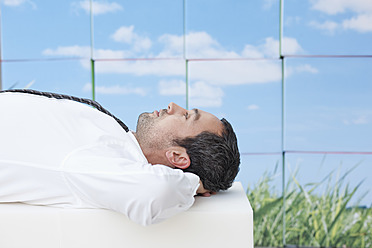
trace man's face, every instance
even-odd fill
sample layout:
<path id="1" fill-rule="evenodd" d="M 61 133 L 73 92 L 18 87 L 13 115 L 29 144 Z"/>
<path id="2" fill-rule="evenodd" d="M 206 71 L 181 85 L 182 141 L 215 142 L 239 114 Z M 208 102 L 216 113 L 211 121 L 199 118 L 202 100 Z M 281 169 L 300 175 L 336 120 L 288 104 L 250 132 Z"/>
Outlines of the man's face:
<path id="1" fill-rule="evenodd" d="M 204 131 L 207 131 L 222 135 L 223 126 L 220 120 L 215 116 L 207 112 L 197 109 L 187 110 L 173 103 L 170 103 L 167 109 L 163 109 L 159 111 L 156 110 L 151 113 L 143 113 L 139 116 L 136 131 L 136 136 L 142 147 L 146 147 L 154 149 L 162 149 L 172 145 L 172 141 L 176 138 L 181 139 L 187 137 L 193 137 Z"/>

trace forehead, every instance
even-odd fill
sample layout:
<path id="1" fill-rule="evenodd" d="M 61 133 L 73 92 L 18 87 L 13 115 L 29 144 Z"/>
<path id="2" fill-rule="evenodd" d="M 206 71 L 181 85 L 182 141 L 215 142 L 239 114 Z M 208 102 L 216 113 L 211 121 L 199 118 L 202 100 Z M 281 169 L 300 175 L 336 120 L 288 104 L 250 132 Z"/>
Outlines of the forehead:
<path id="1" fill-rule="evenodd" d="M 199 116 L 198 116 L 197 120 L 193 121 L 195 122 L 195 125 L 199 126 L 201 130 L 199 131 L 208 131 L 214 133 L 220 134 L 221 136 L 223 129 L 223 125 L 221 121 L 214 115 L 208 112 L 201 110 L 197 110 Z M 194 112 L 196 111 L 194 110 L 193 110 Z"/>

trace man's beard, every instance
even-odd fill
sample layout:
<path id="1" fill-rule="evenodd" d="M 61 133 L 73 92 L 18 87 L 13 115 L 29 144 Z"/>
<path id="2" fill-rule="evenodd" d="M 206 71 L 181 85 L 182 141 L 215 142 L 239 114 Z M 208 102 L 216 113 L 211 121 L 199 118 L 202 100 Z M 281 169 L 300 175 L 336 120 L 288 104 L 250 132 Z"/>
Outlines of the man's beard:
<path id="1" fill-rule="evenodd" d="M 136 128 L 136 132 L 137 134 L 148 131 L 150 129 L 154 126 L 154 118 L 153 118 L 149 115 L 151 114 L 146 112 L 139 115 Z"/>
<path id="2" fill-rule="evenodd" d="M 138 141 L 142 148 L 147 148 L 156 149 L 161 148 L 161 142 L 159 142 L 159 138 L 155 136 L 159 136 L 156 129 L 155 124 L 155 118 L 149 113 L 142 113 L 138 118 L 136 130 L 136 136 Z"/>
<path id="3" fill-rule="evenodd" d="M 162 149 L 170 145 L 172 139 L 171 137 L 166 135 L 160 130 L 156 124 L 157 122 L 155 121 L 159 118 L 155 118 L 150 114 L 152 113 L 146 113 L 146 112 L 141 114 L 138 118 L 136 130 L 136 136 L 138 141 L 142 148 L 161 149 Z"/>

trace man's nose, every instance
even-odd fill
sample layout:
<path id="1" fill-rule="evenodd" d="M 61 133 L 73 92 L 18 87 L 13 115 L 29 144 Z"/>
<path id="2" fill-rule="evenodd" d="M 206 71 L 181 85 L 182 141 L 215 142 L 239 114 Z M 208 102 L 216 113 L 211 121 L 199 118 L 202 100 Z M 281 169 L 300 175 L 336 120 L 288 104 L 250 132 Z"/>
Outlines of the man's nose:
<path id="1" fill-rule="evenodd" d="M 187 111 L 185 109 L 176 104 L 172 102 L 168 105 L 168 108 L 167 113 L 172 115 L 173 114 L 183 114 Z"/>

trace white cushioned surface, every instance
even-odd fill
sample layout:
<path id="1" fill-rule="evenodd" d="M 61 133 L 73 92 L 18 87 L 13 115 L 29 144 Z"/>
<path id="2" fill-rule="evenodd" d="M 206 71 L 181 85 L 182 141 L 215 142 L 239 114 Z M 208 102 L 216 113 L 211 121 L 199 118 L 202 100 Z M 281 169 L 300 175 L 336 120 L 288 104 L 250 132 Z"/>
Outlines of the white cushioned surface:
<path id="1" fill-rule="evenodd" d="M 240 182 L 235 182 L 229 190 L 210 197 L 196 197 L 195 203 L 189 210 L 174 217 L 162 223 L 146 227 L 143 227 L 128 220 L 126 216 L 111 211 L 99 209 L 65 209 L 42 206 L 32 206 L 18 203 L 10 204 L 0 204 L 0 248 L 114 248 L 125 247 L 134 248 L 138 247 L 145 248 L 175 248 L 222 247 L 226 248 L 235 247 L 253 248 L 253 212 L 244 190 Z"/>

